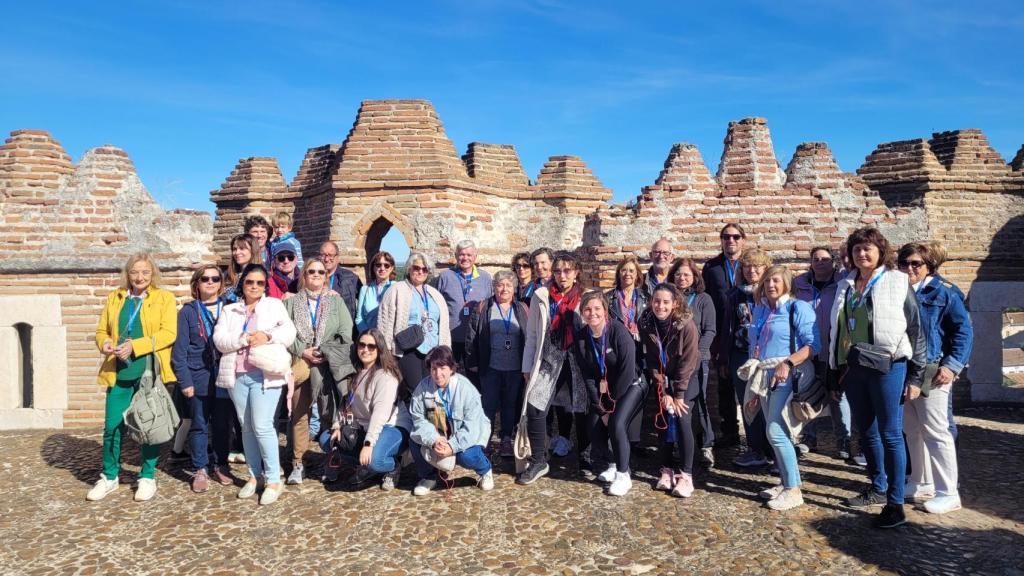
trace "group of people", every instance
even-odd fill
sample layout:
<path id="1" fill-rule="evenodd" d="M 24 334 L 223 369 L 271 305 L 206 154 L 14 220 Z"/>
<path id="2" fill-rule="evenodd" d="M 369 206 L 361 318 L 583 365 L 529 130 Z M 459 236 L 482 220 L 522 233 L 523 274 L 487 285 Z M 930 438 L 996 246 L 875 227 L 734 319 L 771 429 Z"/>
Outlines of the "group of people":
<path id="1" fill-rule="evenodd" d="M 646 272 L 634 255 L 618 263 L 612 290 L 584 289 L 579 282 L 580 264 L 574 253 L 543 248 L 513 256 L 510 269 L 491 274 L 476 265 L 477 247 L 470 239 L 455 245 L 455 264 L 435 274 L 433 261 L 420 251 L 411 253 L 400 281 L 393 255 L 380 251 L 367 263 L 366 284 L 339 263 L 338 245 L 327 241 L 305 260 L 287 214 L 278 214 L 273 224 L 255 215 L 232 241 L 230 265 L 197 267 L 191 279 L 192 300 L 177 310 L 173 294 L 159 287 L 160 269 L 147 253 L 129 258 L 120 288 L 109 295 L 97 329 L 97 345 L 105 358 L 98 380 L 107 387 L 102 474 L 87 498 L 99 500 L 118 487 L 122 416 L 148 368 L 179 390 L 196 493 L 234 482 L 229 463 L 246 462 L 250 473 L 237 496 L 252 498 L 263 484 L 260 504 L 275 503 L 287 484 L 302 484 L 310 440 L 316 440 L 324 453 L 323 482 L 337 482 L 345 461 L 354 468 L 348 484 L 395 489 L 405 461 L 412 460 L 417 477 L 414 495 L 428 495 L 457 465 L 473 470 L 483 491 L 494 488 L 493 458 L 514 458 L 517 484 L 530 485 L 549 473 L 548 459 L 576 452 L 580 472 L 607 486 L 608 495 L 623 496 L 632 488 L 631 461 L 642 445 L 644 422 L 656 429 L 661 470 L 655 488 L 685 499 L 694 495 L 694 462 L 715 467 L 715 447 L 738 445 L 741 421 L 747 448 L 734 462 L 743 468 L 770 466 L 780 481 L 760 492 L 771 510 L 786 510 L 803 504 L 798 458 L 815 447 L 822 414 L 831 416 L 839 458 L 851 459 L 853 430 L 857 431 L 871 486 L 846 502 L 856 508 L 882 505 L 874 525 L 885 528 L 905 523 L 904 500 L 921 501 L 928 512 L 941 513 L 960 508 L 950 387 L 971 356 L 972 332 L 962 292 L 938 274 L 946 253 L 936 242 L 914 242 L 896 250 L 876 228 L 855 230 L 838 251 L 825 245 L 811 249 L 808 270 L 797 276 L 762 250 L 745 247 L 747 236 L 740 224 L 727 224 L 720 232 L 722 252 L 701 267 L 691 258 L 677 257 L 667 238 L 653 244 Z M 159 446 L 141 446 L 142 466 L 135 500 L 152 499 Z M 278 419 L 287 421 L 288 476 L 279 460 Z M 711 389 L 717 389 L 717 416 L 707 401 Z"/>

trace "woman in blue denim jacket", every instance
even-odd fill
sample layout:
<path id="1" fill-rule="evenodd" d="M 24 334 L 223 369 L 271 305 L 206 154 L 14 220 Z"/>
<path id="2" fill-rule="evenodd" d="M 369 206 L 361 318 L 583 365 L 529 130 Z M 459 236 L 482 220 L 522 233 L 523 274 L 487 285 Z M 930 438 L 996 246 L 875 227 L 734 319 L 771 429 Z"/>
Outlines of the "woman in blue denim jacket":
<path id="1" fill-rule="evenodd" d="M 924 502 L 924 508 L 930 513 L 944 513 L 959 509 L 961 505 L 957 489 L 958 475 L 951 411 L 952 383 L 967 364 L 973 343 L 973 329 L 960 290 L 937 274 L 938 269 L 945 258 L 944 249 L 937 243 L 915 243 L 904 245 L 898 253 L 898 267 L 906 273 L 917 296 L 922 324 L 926 336 L 927 362 L 923 391 L 920 397 L 907 401 L 904 407 L 904 427 L 912 468 L 907 486 L 908 500 Z"/>

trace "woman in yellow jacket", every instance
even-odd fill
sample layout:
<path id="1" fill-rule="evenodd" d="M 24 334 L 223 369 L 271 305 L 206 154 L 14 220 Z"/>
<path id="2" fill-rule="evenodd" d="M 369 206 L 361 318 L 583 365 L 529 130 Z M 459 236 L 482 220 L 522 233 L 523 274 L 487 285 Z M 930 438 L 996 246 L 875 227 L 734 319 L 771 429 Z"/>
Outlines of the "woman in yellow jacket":
<path id="1" fill-rule="evenodd" d="M 88 500 L 100 500 L 117 488 L 119 481 L 121 441 L 124 428 L 123 415 L 138 387 L 146 366 L 146 355 L 152 354 L 164 382 L 176 381 L 170 362 L 172 347 L 177 335 L 176 303 L 173 293 L 158 287 L 160 272 L 149 253 L 138 253 L 129 258 L 124 268 L 120 287 L 108 296 L 96 331 L 96 345 L 105 358 L 98 375 L 98 383 L 107 387 L 103 441 L 103 471 L 100 478 L 87 495 Z M 155 471 L 160 449 L 159 445 L 144 445 L 140 447 L 142 463 L 135 501 L 149 500 L 156 493 Z"/>

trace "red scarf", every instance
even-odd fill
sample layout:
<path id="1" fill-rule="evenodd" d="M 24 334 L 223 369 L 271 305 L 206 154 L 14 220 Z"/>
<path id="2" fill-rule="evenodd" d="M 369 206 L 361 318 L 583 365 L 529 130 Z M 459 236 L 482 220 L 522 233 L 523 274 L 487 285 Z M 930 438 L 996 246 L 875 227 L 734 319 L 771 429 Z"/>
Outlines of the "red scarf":
<path id="1" fill-rule="evenodd" d="M 573 343 L 575 326 L 573 321 L 573 317 L 580 301 L 580 290 L 577 282 L 568 292 L 563 294 L 559 290 L 557 283 L 552 282 L 548 288 L 552 302 L 556 303 L 557 308 L 551 319 L 551 331 L 556 337 L 556 342 L 560 343 L 561 349 L 568 350 Z"/>

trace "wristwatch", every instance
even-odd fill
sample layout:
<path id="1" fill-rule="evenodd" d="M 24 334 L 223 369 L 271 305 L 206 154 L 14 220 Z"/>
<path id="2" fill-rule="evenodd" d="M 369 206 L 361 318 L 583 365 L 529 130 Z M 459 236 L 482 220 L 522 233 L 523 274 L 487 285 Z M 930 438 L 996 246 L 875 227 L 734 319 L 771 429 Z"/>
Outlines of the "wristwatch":
<path id="1" fill-rule="evenodd" d="M 795 368 L 795 366 L 792 361 L 788 358 L 785 358 L 782 363 L 786 364 L 787 365 L 792 369 L 793 368 Z"/>
<path id="2" fill-rule="evenodd" d="M 368 440 L 365 440 L 363 444 L 364 447 L 372 447 L 372 443 Z"/>

